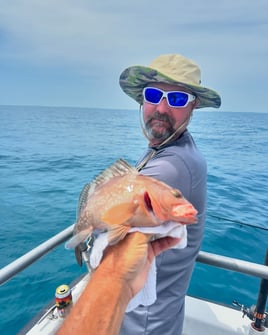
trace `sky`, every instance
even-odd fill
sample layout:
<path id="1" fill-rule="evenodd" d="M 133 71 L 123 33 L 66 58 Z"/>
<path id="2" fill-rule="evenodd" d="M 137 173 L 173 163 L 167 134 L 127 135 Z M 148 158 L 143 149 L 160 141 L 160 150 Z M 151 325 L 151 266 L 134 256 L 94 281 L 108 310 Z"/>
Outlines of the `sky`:
<path id="1" fill-rule="evenodd" d="M 202 85 L 216 90 L 222 97 L 221 111 L 254 112 L 268 112 L 267 102 L 268 88 L 268 0 L 262 0 L 164 0 L 8 0 L 0 0 L 0 105 L 29 105 L 127 109 L 138 109 L 138 104 L 122 92 L 118 83 L 119 75 L 126 67 L 134 65 L 147 65 L 156 57 L 162 54 L 177 53 L 189 58 L 199 64 L 202 74 Z"/>

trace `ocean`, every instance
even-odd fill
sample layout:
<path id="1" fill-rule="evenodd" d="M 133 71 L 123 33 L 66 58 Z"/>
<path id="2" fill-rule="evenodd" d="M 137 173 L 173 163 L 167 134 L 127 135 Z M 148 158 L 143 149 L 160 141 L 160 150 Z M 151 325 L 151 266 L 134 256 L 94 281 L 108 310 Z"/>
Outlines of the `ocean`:
<path id="1" fill-rule="evenodd" d="M 104 169 L 120 157 L 134 164 L 146 147 L 147 143 L 140 130 L 138 110 L 92 109 L 80 108 L 21 106 L 0 106 L 0 264 L 1 268 L 75 222 L 78 197 L 83 185 L 91 180 Z M 208 165 L 208 203 L 206 227 L 202 250 L 262 264 L 268 247 L 268 208 L 267 204 L 268 184 L 268 113 L 239 113 L 219 111 L 195 111 L 189 128 L 198 146 L 206 158 Z M 56 287 L 64 283 L 68 284 L 85 271 L 85 267 L 80 268 L 76 263 L 73 251 L 67 250 L 62 245 L 0 287 L 0 334 L 14 335 L 49 302 L 53 299 Z M 196 263 L 188 294 L 229 304 L 235 300 L 249 307 L 257 302 L 260 279 Z"/>

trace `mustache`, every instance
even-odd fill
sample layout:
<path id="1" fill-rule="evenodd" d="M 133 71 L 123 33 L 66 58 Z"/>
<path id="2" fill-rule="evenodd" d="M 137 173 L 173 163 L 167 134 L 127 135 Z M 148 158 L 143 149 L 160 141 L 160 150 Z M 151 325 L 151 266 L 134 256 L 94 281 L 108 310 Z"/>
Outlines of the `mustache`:
<path id="1" fill-rule="evenodd" d="M 146 126 L 149 126 L 153 120 L 157 120 L 167 122 L 171 125 L 174 123 L 173 117 L 172 119 L 168 114 L 162 113 L 160 113 L 156 111 L 157 112 L 153 113 L 147 121 L 146 124 Z"/>

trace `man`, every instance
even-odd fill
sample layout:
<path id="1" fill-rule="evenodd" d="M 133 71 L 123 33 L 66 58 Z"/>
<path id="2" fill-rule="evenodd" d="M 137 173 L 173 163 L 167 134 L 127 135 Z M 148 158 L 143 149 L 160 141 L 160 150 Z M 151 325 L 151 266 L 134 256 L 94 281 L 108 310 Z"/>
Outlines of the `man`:
<path id="1" fill-rule="evenodd" d="M 187 128 L 189 122 L 194 109 L 208 107 L 219 107 L 221 103 L 220 97 L 215 91 L 201 86 L 201 76 L 199 67 L 192 61 L 180 55 L 163 55 L 156 58 L 148 67 L 140 66 L 132 66 L 123 71 L 120 77 L 120 85 L 124 92 L 140 104 L 141 122 L 142 129 L 149 142 L 148 150 L 138 163 L 137 168 L 145 175 L 149 175 L 165 182 L 171 186 L 180 190 L 186 199 L 190 201 L 198 211 L 198 223 L 187 227 L 188 240 L 187 247 L 183 249 L 171 249 L 158 256 L 156 261 L 157 267 L 157 299 L 155 303 L 148 307 L 140 306 L 133 311 L 126 314 L 121 328 L 120 335 L 163 335 L 178 335 L 182 333 L 184 314 L 184 303 L 194 264 L 201 244 L 205 219 L 206 197 L 206 162 L 196 145 Z"/>

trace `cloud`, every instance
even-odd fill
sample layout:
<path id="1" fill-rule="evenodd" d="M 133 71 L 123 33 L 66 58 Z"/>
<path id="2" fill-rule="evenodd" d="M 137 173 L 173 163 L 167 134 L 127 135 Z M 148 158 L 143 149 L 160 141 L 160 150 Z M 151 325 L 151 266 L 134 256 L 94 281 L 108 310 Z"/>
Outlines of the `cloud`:
<path id="1" fill-rule="evenodd" d="M 86 63 L 90 61 L 95 62 L 97 54 L 101 61 L 110 55 L 143 53 L 146 46 L 160 49 L 162 44 L 164 48 L 183 48 L 198 43 L 198 38 L 202 38 L 202 43 L 207 47 L 212 36 L 216 45 L 222 45 L 225 32 L 231 38 L 243 34 L 245 30 L 258 29 L 260 24 L 265 24 L 268 6 L 265 1 L 255 1 L 253 5 L 251 1 L 223 1 L 219 3 L 209 0 L 201 2 L 197 1 L 187 1 L 169 0 L 162 4 L 152 0 L 148 1 L 139 0 L 133 1 L 125 1 L 115 0 L 111 2 L 103 1 L 75 1 L 67 0 L 49 1 L 36 0 L 6 2 L 0 16 L 3 30 L 9 35 L 12 50 L 16 49 L 20 51 L 19 55 L 9 54 L 9 56 L 26 58 L 44 61 L 49 58 L 60 62 L 65 61 Z M 262 4 L 263 8 L 258 7 L 258 3 Z"/>
<path id="2" fill-rule="evenodd" d="M 119 0 L 108 1 L 76 0 L 18 0 L 8 1 L 0 0 L 0 60 L 2 64 L 18 67 L 53 70 L 57 73 L 63 71 L 90 78 L 97 86 L 117 83 L 118 76 L 122 69 L 133 64 L 148 64 L 153 58 L 162 53 L 181 53 L 198 62 L 204 75 L 203 82 L 207 85 L 218 87 L 230 95 L 229 87 L 236 86 L 246 79 L 250 82 L 261 81 L 268 75 L 268 69 L 263 65 L 268 53 L 268 26 L 267 22 L 268 2 L 264 0 L 251 1 L 247 0 L 225 0 L 220 2 L 213 0 L 167 0 L 163 3 L 155 0 L 137 0 L 133 1 Z"/>

